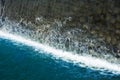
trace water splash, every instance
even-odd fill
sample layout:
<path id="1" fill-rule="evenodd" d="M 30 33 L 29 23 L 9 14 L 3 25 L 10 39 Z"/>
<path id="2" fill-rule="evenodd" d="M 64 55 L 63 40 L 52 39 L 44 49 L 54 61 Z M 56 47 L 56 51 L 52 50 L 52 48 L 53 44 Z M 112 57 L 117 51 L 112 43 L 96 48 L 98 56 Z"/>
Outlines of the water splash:
<path id="1" fill-rule="evenodd" d="M 57 49 L 56 49 L 52 47 L 50 47 L 44 44 L 41 44 L 35 41 L 33 41 L 29 39 L 22 37 L 18 35 L 13 34 L 6 32 L 0 31 L 0 37 L 3 38 L 7 39 L 20 43 L 33 47 L 33 48 L 38 50 L 41 49 L 46 52 L 48 52 L 45 54 L 49 54 L 51 55 L 57 59 L 61 59 L 65 61 L 80 65 L 80 66 L 85 67 L 87 67 L 85 66 L 92 68 L 90 69 L 106 70 L 111 71 L 116 74 L 120 74 L 120 65 L 110 63 L 104 60 L 99 59 L 88 56 L 81 56 L 77 54 L 73 54 L 72 52 L 67 52 Z"/>
<path id="2" fill-rule="evenodd" d="M 84 30 L 80 28 L 76 27 L 72 28 L 68 26 L 66 27 L 64 26 L 62 21 L 56 20 L 54 21 L 56 22 L 49 23 L 48 24 L 46 20 L 39 23 L 41 24 L 38 26 L 33 25 L 31 22 L 26 23 L 26 21 L 23 21 L 23 19 L 18 23 L 14 21 L 11 21 L 7 19 L 6 18 L 4 22 L 2 22 L 0 18 L 0 21 L 1 29 L 2 31 L 11 32 L 9 33 L 20 35 L 25 37 L 23 38 L 29 38 L 33 40 L 38 41 L 38 42 L 46 44 L 57 49 L 61 49 L 62 50 L 71 52 L 76 54 L 88 56 L 88 55 L 94 57 L 104 59 L 110 62 L 115 63 L 119 63 L 120 65 L 119 59 L 117 59 L 114 55 L 118 53 L 111 52 L 109 52 L 113 50 L 111 50 L 106 47 L 106 43 L 104 41 L 94 37 Z"/>

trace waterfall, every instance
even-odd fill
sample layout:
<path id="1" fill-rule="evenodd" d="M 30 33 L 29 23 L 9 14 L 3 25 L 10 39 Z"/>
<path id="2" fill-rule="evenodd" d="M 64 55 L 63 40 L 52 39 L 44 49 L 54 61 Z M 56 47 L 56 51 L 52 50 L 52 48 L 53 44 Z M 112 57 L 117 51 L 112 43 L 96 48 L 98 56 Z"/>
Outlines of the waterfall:
<path id="1" fill-rule="evenodd" d="M 36 51 L 43 50 L 47 56 L 47 54 L 49 54 L 53 56 L 53 57 L 57 59 L 61 59 L 67 62 L 74 63 L 76 66 L 76 64 L 82 67 L 88 67 L 92 69 L 97 70 L 108 71 L 108 72 L 110 71 L 116 74 L 120 74 L 120 65 L 118 64 L 119 65 L 112 63 L 110 63 L 105 60 L 100 59 L 91 57 L 89 56 L 82 56 L 78 54 L 73 54 L 72 52 L 68 52 L 58 49 L 53 48 L 55 47 L 51 47 L 45 44 L 42 44 L 40 43 L 27 38 L 25 38 L 19 35 L 12 33 L 7 32 L 2 30 L 0 30 L 0 38 L 3 38 L 11 40 L 15 42 L 24 44 L 32 47 L 36 50 L 38 50 Z"/>
<path id="2" fill-rule="evenodd" d="M 14 21 L 11 21 L 6 18 L 6 19 L 3 23 L 2 21 L 0 22 L 1 26 L 0 30 L 6 32 L 17 35 L 23 36 L 23 37 L 31 39 L 40 43 L 45 44 L 49 46 L 53 47 L 57 49 L 60 49 L 64 51 L 69 51 L 75 54 L 77 54 L 85 56 L 90 56 L 95 58 L 102 59 L 106 60 L 111 63 L 115 63 L 119 64 L 119 59 L 117 58 L 113 55 L 114 53 L 109 50 L 104 42 L 96 38 L 91 36 L 90 34 L 83 30 L 76 27 L 77 28 L 71 29 L 64 29 L 65 26 L 60 25 L 62 24 L 59 20 L 58 22 L 56 21 L 50 24 L 43 24 L 40 26 L 35 26 L 31 24 L 25 23 L 22 22 L 22 24 Z"/>

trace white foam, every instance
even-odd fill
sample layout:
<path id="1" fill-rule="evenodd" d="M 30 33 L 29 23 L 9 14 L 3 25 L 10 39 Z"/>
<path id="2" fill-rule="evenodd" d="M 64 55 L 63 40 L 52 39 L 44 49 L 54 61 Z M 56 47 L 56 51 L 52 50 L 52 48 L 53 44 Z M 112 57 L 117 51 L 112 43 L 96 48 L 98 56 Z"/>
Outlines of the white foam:
<path id="1" fill-rule="evenodd" d="M 3 38 L 11 40 L 22 43 L 26 45 L 34 47 L 36 49 L 41 49 L 47 52 L 46 54 L 50 54 L 57 58 L 59 58 L 65 61 L 80 64 L 78 63 L 82 64 L 80 63 L 84 64 L 89 67 L 94 68 L 109 70 L 109 71 L 116 72 L 118 74 L 120 74 L 120 65 L 110 63 L 104 60 L 91 57 L 87 56 L 83 56 L 76 54 L 70 53 L 72 52 L 67 52 L 60 50 L 47 46 L 43 44 L 41 44 L 37 42 L 33 41 L 29 39 L 27 39 L 17 35 L 10 34 L 6 32 L 0 31 L 0 37 Z"/>

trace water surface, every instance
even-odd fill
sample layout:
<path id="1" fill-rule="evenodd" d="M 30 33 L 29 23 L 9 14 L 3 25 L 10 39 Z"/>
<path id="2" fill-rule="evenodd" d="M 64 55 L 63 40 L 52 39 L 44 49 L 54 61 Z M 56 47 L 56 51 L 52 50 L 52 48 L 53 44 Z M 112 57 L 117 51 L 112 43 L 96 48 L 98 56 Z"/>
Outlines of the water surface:
<path id="1" fill-rule="evenodd" d="M 116 75 L 111 73 L 112 72 L 106 73 L 105 72 L 98 70 L 91 70 L 90 68 L 86 67 L 81 67 L 76 64 L 70 63 L 63 61 L 60 59 L 56 59 L 50 55 L 49 54 L 45 54 L 45 52 L 41 51 L 43 50 L 37 51 L 32 47 L 27 46 L 20 43 L 17 43 L 13 41 L 1 38 L 0 39 L 0 80 L 118 80 L 120 79 L 120 75 Z"/>

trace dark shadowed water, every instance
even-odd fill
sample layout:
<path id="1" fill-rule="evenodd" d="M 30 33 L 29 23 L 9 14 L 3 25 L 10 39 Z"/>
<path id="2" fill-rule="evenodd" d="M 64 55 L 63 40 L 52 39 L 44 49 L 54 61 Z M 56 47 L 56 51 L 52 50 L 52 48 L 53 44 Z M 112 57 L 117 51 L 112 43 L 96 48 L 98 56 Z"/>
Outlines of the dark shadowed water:
<path id="1" fill-rule="evenodd" d="M 26 46 L 22 44 L 13 42 L 9 40 L 0 38 L 0 80 L 120 80 L 120 75 L 115 75 L 111 73 L 107 74 L 106 74 L 101 71 L 95 71 L 88 68 L 84 68 L 76 65 L 72 63 L 68 63 L 63 61 L 59 59 L 57 59 L 57 60 L 50 55 L 45 54 L 42 50 L 40 52 L 36 51 L 31 47 Z"/>

